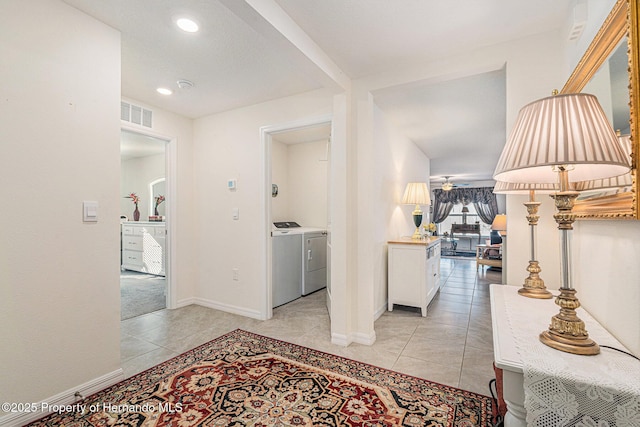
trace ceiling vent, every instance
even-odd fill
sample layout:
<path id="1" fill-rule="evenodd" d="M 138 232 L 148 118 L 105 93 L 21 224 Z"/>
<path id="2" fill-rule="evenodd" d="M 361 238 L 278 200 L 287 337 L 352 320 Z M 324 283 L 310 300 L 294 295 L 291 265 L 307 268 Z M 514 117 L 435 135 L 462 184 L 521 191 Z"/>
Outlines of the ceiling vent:
<path id="1" fill-rule="evenodd" d="M 569 41 L 574 41 L 580 38 L 585 28 L 587 23 L 588 13 L 588 6 L 586 0 L 578 0 L 574 7 L 573 12 L 572 21 L 570 27 L 568 38 Z"/>
<path id="2" fill-rule="evenodd" d="M 152 119 L 153 113 L 152 111 L 136 105 L 125 102 L 121 102 L 121 120 L 131 123 L 147 127 L 152 129 Z"/>

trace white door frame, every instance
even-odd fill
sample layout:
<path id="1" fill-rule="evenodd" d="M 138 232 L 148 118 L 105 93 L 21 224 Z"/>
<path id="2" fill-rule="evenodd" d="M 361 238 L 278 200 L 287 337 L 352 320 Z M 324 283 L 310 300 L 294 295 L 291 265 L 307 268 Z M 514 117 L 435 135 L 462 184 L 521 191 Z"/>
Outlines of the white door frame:
<path id="1" fill-rule="evenodd" d="M 168 309 L 172 309 L 177 308 L 177 281 L 174 279 L 177 277 L 176 248 L 175 230 L 177 207 L 175 202 L 177 199 L 177 185 L 176 181 L 177 159 L 177 138 L 161 134 L 148 129 L 138 127 L 123 122 L 120 129 L 130 132 L 159 139 L 167 142 L 165 150 L 165 160 L 166 198 L 166 207 L 167 219 L 165 224 L 166 228 L 166 237 L 165 248 L 167 248 L 167 265 L 165 265 L 165 274 L 167 285 L 166 305 Z"/>
<path id="2" fill-rule="evenodd" d="M 332 123 L 333 114 L 306 118 L 295 121 L 277 125 L 269 125 L 260 128 L 261 150 L 261 154 L 263 167 L 263 180 L 262 187 L 265 210 L 264 220 L 262 225 L 263 235 L 263 256 L 260 258 L 264 260 L 263 270 L 266 284 L 263 297 L 263 320 L 269 319 L 273 316 L 272 297 L 272 243 L 271 239 L 272 223 L 272 201 L 271 190 L 272 170 L 271 165 L 272 143 L 272 134 L 290 131 Z"/>

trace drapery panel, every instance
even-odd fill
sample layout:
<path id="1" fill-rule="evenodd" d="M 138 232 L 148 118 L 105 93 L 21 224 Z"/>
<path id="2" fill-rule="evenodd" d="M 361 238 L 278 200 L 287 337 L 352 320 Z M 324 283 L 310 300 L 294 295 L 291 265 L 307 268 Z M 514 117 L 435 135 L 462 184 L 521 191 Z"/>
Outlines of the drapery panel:
<path id="1" fill-rule="evenodd" d="M 453 203 L 445 202 L 440 201 L 437 197 L 434 197 L 432 207 L 433 208 L 432 221 L 437 224 L 443 222 L 447 218 L 451 211 L 454 205 Z M 434 192 L 442 190 L 436 189 Z"/>
<path id="2" fill-rule="evenodd" d="M 473 203 L 477 213 L 482 221 L 487 224 L 491 224 L 498 212 L 496 197 L 493 191 L 493 187 L 480 187 L 478 188 L 457 188 L 447 191 L 440 189 L 433 190 L 434 195 L 433 206 L 433 221 L 436 223 L 442 223 L 450 213 L 454 205 L 459 204 L 467 205 Z"/>

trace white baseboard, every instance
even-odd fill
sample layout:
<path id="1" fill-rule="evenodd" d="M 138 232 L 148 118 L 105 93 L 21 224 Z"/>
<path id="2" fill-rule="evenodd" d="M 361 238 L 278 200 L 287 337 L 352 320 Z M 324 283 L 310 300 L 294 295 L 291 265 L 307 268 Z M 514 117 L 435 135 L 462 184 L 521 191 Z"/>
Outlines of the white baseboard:
<path id="1" fill-rule="evenodd" d="M 243 316 L 248 317 L 259 320 L 264 320 L 261 312 L 257 310 L 253 310 L 231 305 L 209 300 L 202 298 L 192 298 L 194 304 L 200 305 L 206 307 L 215 309 L 226 312 Z"/>
<path id="2" fill-rule="evenodd" d="M 331 333 L 331 343 L 337 345 L 345 347 L 354 342 L 359 344 L 366 345 L 373 345 L 376 340 L 376 336 L 375 330 L 368 334 L 362 333 L 345 334 Z"/>
<path id="3" fill-rule="evenodd" d="M 376 336 L 375 331 L 370 331 L 372 332 L 368 334 L 362 333 L 354 333 L 353 336 L 353 342 L 364 345 L 372 345 L 374 344 L 376 340 Z"/>
<path id="4" fill-rule="evenodd" d="M 353 342 L 352 338 L 347 335 L 343 334 L 332 333 L 331 336 L 331 343 L 337 345 L 341 346 L 346 347 L 352 342 Z"/>
<path id="5" fill-rule="evenodd" d="M 184 299 L 177 302 L 176 307 L 177 308 L 179 308 L 194 304 L 197 304 L 196 300 L 198 299 L 194 298 L 186 298 L 188 299 Z"/>
<path id="6" fill-rule="evenodd" d="M 0 427 L 18 427 L 34 421 L 52 412 L 56 406 L 73 404 L 79 400 L 75 395 L 78 391 L 83 397 L 87 397 L 93 394 L 124 380 L 124 374 L 121 368 L 80 385 L 34 404 L 34 408 L 44 408 L 49 409 L 32 412 L 10 413 L 7 415 L 0 417 Z"/>
<path id="7" fill-rule="evenodd" d="M 374 314 L 374 321 L 376 320 L 383 314 L 387 311 L 388 307 L 388 303 L 385 301 L 384 305 L 381 306 Z"/>

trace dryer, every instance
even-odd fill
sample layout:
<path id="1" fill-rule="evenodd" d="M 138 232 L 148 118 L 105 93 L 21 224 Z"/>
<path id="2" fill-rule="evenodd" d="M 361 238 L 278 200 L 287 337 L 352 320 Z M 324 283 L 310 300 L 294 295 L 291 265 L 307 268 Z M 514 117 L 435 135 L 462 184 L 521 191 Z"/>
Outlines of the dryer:
<path id="1" fill-rule="evenodd" d="M 327 231 L 320 229 L 312 229 L 308 228 L 303 233 L 303 266 L 302 295 L 305 296 L 326 287 L 327 283 Z"/>
<path id="2" fill-rule="evenodd" d="M 306 296 L 327 286 L 327 233 L 326 229 L 314 227 L 301 227 L 297 222 L 289 221 L 287 222 L 274 222 L 272 232 L 273 239 L 272 266 L 273 308 L 284 304 L 302 296 Z"/>

